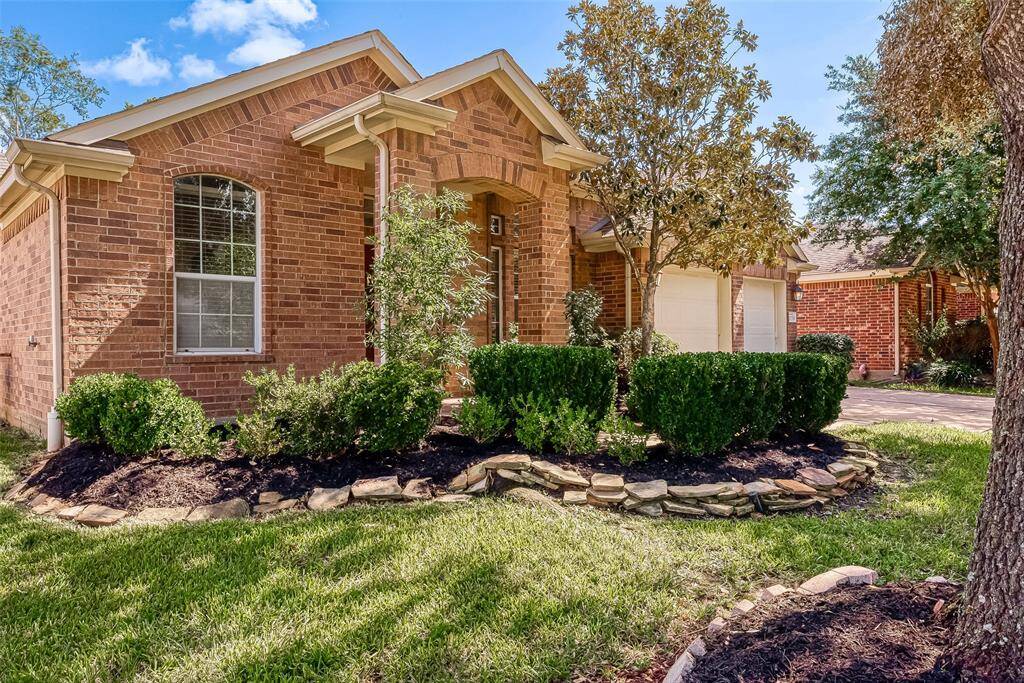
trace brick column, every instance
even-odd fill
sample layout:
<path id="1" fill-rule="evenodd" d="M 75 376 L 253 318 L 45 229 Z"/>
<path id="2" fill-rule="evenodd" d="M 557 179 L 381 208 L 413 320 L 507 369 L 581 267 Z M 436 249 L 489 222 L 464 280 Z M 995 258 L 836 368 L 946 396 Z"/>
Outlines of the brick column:
<path id="1" fill-rule="evenodd" d="M 520 338 L 525 343 L 562 344 L 566 342 L 568 330 L 564 315 L 564 297 L 569 288 L 571 238 L 568 222 L 569 200 L 567 183 L 548 183 L 541 199 L 520 206 L 521 223 L 520 240 Z"/>

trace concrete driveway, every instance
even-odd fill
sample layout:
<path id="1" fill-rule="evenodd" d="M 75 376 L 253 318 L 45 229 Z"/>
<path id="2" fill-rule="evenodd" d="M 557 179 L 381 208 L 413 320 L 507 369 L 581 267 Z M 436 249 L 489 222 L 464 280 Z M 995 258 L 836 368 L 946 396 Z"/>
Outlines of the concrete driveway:
<path id="1" fill-rule="evenodd" d="M 842 404 L 842 412 L 836 424 L 868 424 L 886 421 L 907 421 L 939 424 L 979 432 L 990 432 L 995 398 L 984 396 L 957 395 L 848 386 L 847 397 Z"/>

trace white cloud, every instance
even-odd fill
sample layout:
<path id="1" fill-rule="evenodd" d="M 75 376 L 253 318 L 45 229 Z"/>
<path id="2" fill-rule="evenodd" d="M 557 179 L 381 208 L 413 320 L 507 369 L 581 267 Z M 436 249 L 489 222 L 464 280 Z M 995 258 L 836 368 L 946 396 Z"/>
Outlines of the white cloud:
<path id="1" fill-rule="evenodd" d="M 198 35 L 212 33 L 243 34 L 245 41 L 228 55 L 229 61 L 244 66 L 257 65 L 299 52 L 306 46 L 293 31 L 317 19 L 317 8 L 313 0 L 195 0 L 189 7 L 184 16 L 173 18 L 170 23 L 171 28 L 189 28 Z"/>
<path id="2" fill-rule="evenodd" d="M 147 49 L 148 38 L 138 38 L 130 43 L 128 51 L 117 56 L 108 58 L 89 64 L 85 64 L 83 68 L 88 75 L 108 78 L 122 81 L 134 86 L 153 85 L 171 77 L 171 65 L 168 60 L 154 55 Z"/>
<path id="3" fill-rule="evenodd" d="M 201 83 L 210 81 L 219 78 L 223 75 L 217 68 L 213 60 L 201 58 L 194 54 L 186 54 L 178 61 L 178 74 L 180 78 L 191 83 Z"/>

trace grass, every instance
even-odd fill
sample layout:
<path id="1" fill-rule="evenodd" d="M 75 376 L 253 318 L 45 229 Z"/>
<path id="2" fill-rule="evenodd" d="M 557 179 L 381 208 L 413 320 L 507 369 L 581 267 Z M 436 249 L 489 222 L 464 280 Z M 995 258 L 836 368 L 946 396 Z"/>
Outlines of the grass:
<path id="1" fill-rule="evenodd" d="M 918 392 L 986 396 L 994 396 L 996 390 L 992 387 L 946 387 L 933 384 L 923 383 L 896 382 L 888 383 L 866 380 L 850 380 L 849 384 L 853 386 Z"/>
<path id="2" fill-rule="evenodd" d="M 913 475 L 911 482 L 891 483 L 872 507 L 817 516 L 796 515 L 743 521 L 652 520 L 588 509 L 542 510 L 491 497 L 463 505 L 356 506 L 328 513 L 283 514 L 269 520 L 91 530 L 30 516 L 6 504 L 0 506 L 0 671 L 16 680 L 263 681 L 294 680 L 536 681 L 599 678 L 629 669 L 641 669 L 707 622 L 715 608 L 776 580 L 792 582 L 837 565 L 855 563 L 875 567 L 886 580 L 918 580 L 934 573 L 963 578 L 987 462 L 988 440 L 981 435 L 916 423 L 842 428 L 842 435 L 868 443 Z M 0 441 L 0 478 L 31 448 L 6 433 Z"/>

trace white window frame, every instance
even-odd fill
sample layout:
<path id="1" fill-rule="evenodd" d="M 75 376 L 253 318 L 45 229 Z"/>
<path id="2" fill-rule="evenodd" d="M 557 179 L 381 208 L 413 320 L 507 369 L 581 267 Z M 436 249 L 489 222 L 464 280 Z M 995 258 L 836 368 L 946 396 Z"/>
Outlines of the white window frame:
<path id="1" fill-rule="evenodd" d="M 176 271 L 174 254 L 171 259 L 172 269 L 172 331 L 173 351 L 176 356 L 253 356 L 262 354 L 262 206 L 263 202 L 262 193 L 256 188 L 244 182 L 222 174 L 201 172 L 180 175 L 171 179 L 172 211 L 176 212 L 177 205 L 174 201 L 174 184 L 179 178 L 200 177 L 200 216 L 202 191 L 201 176 L 211 176 L 227 180 L 241 185 L 253 191 L 256 195 L 255 226 L 256 277 L 195 273 L 180 273 Z M 250 282 L 254 284 L 253 304 L 254 308 L 253 319 L 254 346 L 252 349 L 222 348 L 179 349 L 177 342 L 178 313 L 177 308 L 177 283 L 179 278 L 196 280 L 231 282 Z M 176 228 L 172 212 L 172 229 L 171 243 L 174 250 Z"/>
<path id="2" fill-rule="evenodd" d="M 490 255 L 492 262 L 496 265 L 496 269 L 490 271 L 496 275 L 496 296 L 495 300 L 496 304 L 495 311 L 497 315 L 497 326 L 498 330 L 497 339 L 498 342 L 504 341 L 504 305 L 503 301 L 504 295 L 504 281 L 503 248 L 499 246 L 490 246 Z M 489 314 L 488 323 L 488 343 L 494 343 L 491 327 L 493 323 Z"/>
<path id="3" fill-rule="evenodd" d="M 497 214 L 489 214 L 489 231 L 491 235 L 500 236 L 504 233 L 504 216 Z"/>

